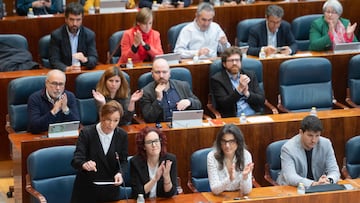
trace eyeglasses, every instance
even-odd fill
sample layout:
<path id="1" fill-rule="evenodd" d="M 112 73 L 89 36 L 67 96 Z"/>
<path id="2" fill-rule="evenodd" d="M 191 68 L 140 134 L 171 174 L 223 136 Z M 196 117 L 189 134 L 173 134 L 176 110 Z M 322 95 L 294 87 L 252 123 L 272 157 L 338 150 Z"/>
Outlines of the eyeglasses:
<path id="1" fill-rule="evenodd" d="M 233 62 L 238 63 L 242 60 L 239 58 L 235 58 L 237 59 L 227 59 L 226 62 L 231 63 L 235 63 Z"/>
<path id="2" fill-rule="evenodd" d="M 324 12 L 329 15 L 332 14 L 336 14 L 338 13 L 334 10 L 330 11 L 331 10 L 328 10 Z"/>
<path id="3" fill-rule="evenodd" d="M 222 138 L 220 142 L 222 146 L 223 145 L 227 145 L 225 144 L 234 145 L 237 143 L 235 139 L 227 140 L 223 139 Z"/>
<path id="4" fill-rule="evenodd" d="M 144 141 L 144 144 L 148 145 L 152 145 L 155 144 L 156 145 L 160 143 L 161 141 L 161 139 L 155 139 L 153 140 L 148 140 Z"/>
<path id="5" fill-rule="evenodd" d="M 53 81 L 53 82 L 48 81 L 51 86 L 55 87 L 59 86 L 60 87 L 64 87 L 65 85 L 65 83 L 61 82 L 57 82 Z"/>
<path id="6" fill-rule="evenodd" d="M 165 71 L 153 71 L 154 74 L 158 74 L 163 73 L 161 74 L 166 74 L 170 71 L 167 70 Z"/>

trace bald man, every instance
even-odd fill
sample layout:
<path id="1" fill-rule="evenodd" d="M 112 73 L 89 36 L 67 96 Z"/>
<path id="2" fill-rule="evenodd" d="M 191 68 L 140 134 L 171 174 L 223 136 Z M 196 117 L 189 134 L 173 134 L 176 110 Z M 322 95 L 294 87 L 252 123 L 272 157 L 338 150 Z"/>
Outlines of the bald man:
<path id="1" fill-rule="evenodd" d="M 45 88 L 34 93 L 29 97 L 28 102 L 28 131 L 32 133 L 39 133 L 47 131 L 49 124 L 56 123 L 71 121 L 76 121 L 80 119 L 76 102 L 76 98 L 72 92 L 65 90 L 66 77 L 65 73 L 59 70 L 52 70 L 48 72 L 47 77 L 45 81 Z"/>
<path id="2" fill-rule="evenodd" d="M 187 82 L 171 79 L 170 68 L 166 60 L 160 58 L 154 61 L 152 71 L 151 71 L 154 81 L 150 83 L 143 88 L 143 96 L 140 101 L 140 105 L 142 109 L 142 113 L 143 117 L 146 122 L 166 122 L 171 121 L 172 117 L 172 111 L 192 110 L 201 109 L 201 103 L 199 99 L 193 94 L 188 83 Z"/>

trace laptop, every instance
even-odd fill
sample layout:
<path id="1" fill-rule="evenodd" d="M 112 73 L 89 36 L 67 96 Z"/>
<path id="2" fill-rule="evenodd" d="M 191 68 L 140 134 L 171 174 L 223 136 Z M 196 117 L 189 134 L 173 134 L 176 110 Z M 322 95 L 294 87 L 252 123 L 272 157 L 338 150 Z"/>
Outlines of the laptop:
<path id="1" fill-rule="evenodd" d="M 181 54 L 179 53 L 167 53 L 169 54 L 156 55 L 154 59 L 155 60 L 159 58 L 161 58 L 165 59 L 168 63 L 170 65 L 175 65 L 179 64 L 179 63 L 181 59 Z"/>
<path id="2" fill-rule="evenodd" d="M 334 49 L 334 53 L 345 53 L 360 52 L 360 42 L 352 42 L 348 43 L 343 43 L 335 44 Z"/>
<path id="3" fill-rule="evenodd" d="M 71 122 L 67 122 L 59 123 L 49 124 L 48 133 L 48 138 L 62 137 L 71 136 L 78 136 L 79 134 L 78 130 L 79 128 L 80 121 L 69 121 Z"/>
<path id="4" fill-rule="evenodd" d="M 109 13 L 124 12 L 126 9 L 126 5 L 128 1 L 129 0 L 100 0 L 100 13 Z"/>
<path id="5" fill-rule="evenodd" d="M 200 127 L 204 124 L 202 124 L 203 120 L 202 121 L 203 114 L 203 110 L 187 110 L 185 111 L 173 111 L 172 120 L 172 128 L 181 128 L 196 127 Z"/>

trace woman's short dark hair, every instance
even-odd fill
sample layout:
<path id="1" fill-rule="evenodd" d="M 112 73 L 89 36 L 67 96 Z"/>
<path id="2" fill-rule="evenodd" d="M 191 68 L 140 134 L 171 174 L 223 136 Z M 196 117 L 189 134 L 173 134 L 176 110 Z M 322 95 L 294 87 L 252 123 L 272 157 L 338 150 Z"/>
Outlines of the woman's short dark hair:
<path id="1" fill-rule="evenodd" d="M 144 141 L 146 136 L 151 132 L 154 132 L 158 134 L 159 136 L 160 141 L 161 145 L 160 157 L 165 155 L 167 152 L 167 140 L 166 136 L 162 131 L 157 128 L 153 127 L 145 127 L 136 135 L 137 153 L 139 155 L 144 159 L 145 159 L 146 161 L 147 157 L 145 149 L 145 145 Z"/>

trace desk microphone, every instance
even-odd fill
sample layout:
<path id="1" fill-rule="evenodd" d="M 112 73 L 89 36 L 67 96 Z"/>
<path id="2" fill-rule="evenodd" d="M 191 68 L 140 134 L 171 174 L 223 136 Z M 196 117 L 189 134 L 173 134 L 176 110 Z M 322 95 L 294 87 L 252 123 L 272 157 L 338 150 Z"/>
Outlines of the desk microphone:
<path id="1" fill-rule="evenodd" d="M 125 197 L 127 203 L 128 202 L 128 198 L 126 189 L 125 178 L 125 174 L 123 173 L 119 159 L 119 155 L 116 151 L 115 154 L 115 158 L 116 158 L 120 173 L 122 174 L 123 180 L 123 184 L 122 184 L 124 188 L 125 193 Z"/>

